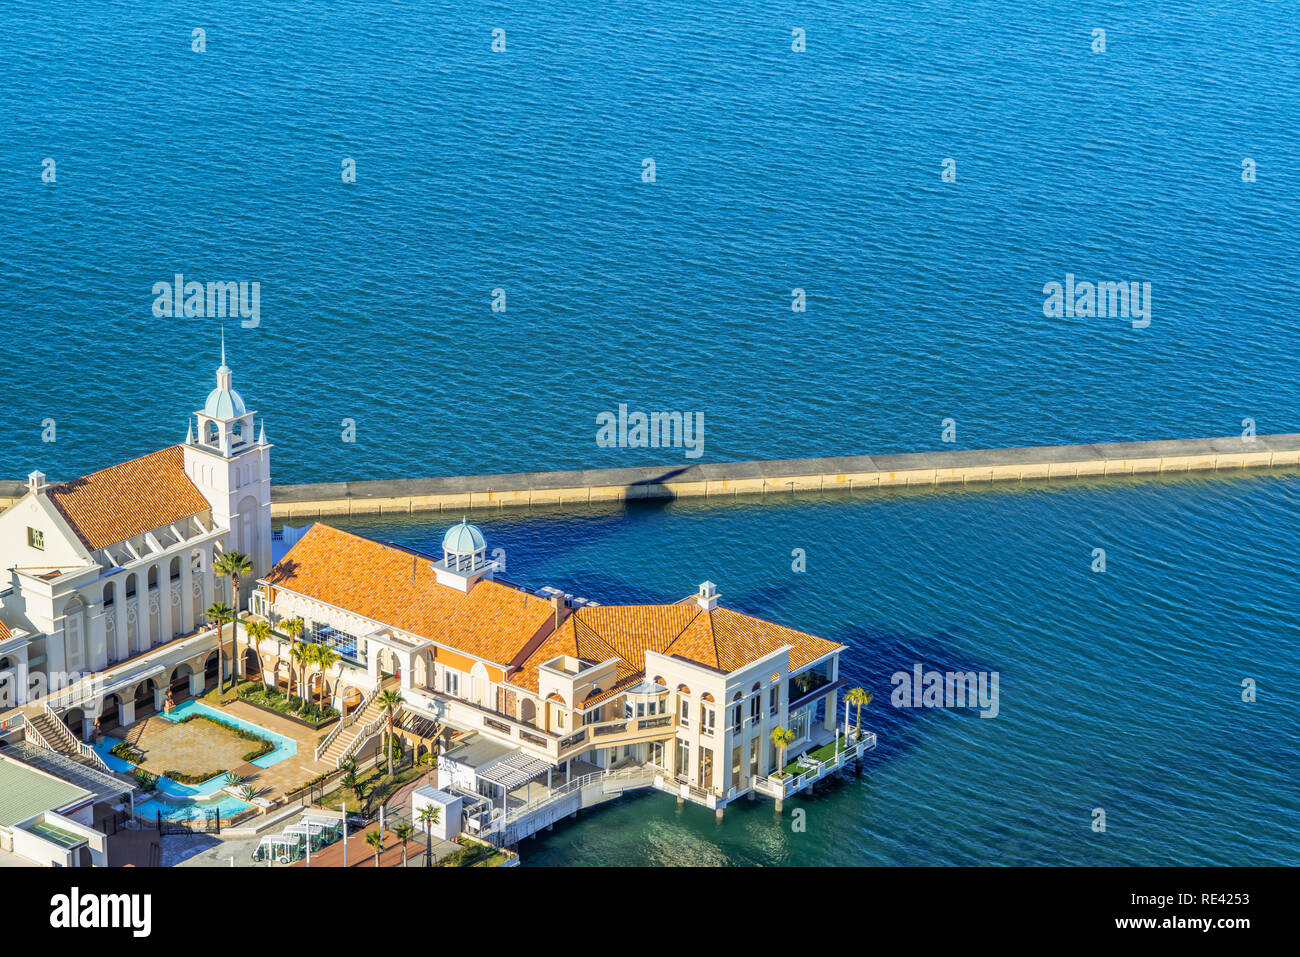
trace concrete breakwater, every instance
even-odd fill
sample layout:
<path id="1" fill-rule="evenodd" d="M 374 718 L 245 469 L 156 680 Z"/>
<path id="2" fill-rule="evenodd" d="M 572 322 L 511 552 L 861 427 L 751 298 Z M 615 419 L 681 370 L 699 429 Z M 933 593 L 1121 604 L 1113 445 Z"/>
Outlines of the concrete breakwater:
<path id="1" fill-rule="evenodd" d="M 901 454 L 468 476 L 275 486 L 272 491 L 272 516 L 284 519 L 546 505 L 565 505 L 634 500 L 758 496 L 807 491 L 852 491 L 876 488 L 1091 478 L 1142 474 L 1300 466 L 1300 433 L 1257 436 L 1251 442 L 1238 437 L 983 450 L 948 450 Z M 18 482 L 0 483 L 0 508 L 21 495 L 25 486 Z"/>

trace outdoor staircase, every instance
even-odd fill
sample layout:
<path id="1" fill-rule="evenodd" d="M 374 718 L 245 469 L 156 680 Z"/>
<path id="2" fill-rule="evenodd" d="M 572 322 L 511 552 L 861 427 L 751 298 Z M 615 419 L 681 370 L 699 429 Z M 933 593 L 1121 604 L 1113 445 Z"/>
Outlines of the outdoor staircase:
<path id="1" fill-rule="evenodd" d="M 49 707 L 39 710 L 34 707 L 26 712 L 25 738 L 37 746 L 103 772 L 113 773 L 100 755 L 89 745 L 79 740 Z"/>
<path id="2" fill-rule="evenodd" d="M 332 768 L 340 767 L 345 757 L 351 756 L 370 738 L 378 733 L 383 724 L 384 707 L 379 702 L 379 698 L 377 694 L 370 698 L 360 713 L 355 713 L 350 723 L 334 736 L 318 760 Z"/>
<path id="3" fill-rule="evenodd" d="M 34 730 L 36 742 L 50 750 L 81 762 L 82 756 L 71 733 L 64 724 L 50 713 L 45 711 L 34 711 L 26 717 L 29 733 Z"/>

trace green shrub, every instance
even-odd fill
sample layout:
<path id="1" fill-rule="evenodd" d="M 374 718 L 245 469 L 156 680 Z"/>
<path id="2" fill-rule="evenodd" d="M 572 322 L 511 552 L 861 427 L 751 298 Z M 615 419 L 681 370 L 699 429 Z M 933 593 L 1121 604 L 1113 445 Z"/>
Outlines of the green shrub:
<path id="1" fill-rule="evenodd" d="M 141 768 L 137 768 L 134 775 L 139 784 L 146 790 L 152 790 L 158 784 L 158 775 L 149 772 Z"/>
<path id="2" fill-rule="evenodd" d="M 204 783 L 216 777 L 225 773 L 224 769 L 194 773 L 171 769 L 164 771 L 165 776 L 178 783 L 189 785 L 196 785 Z"/>
<path id="3" fill-rule="evenodd" d="M 144 753 L 136 746 L 128 742 L 124 741 L 110 748 L 110 753 L 115 756 L 121 759 L 138 766 L 143 764 L 146 760 Z"/>

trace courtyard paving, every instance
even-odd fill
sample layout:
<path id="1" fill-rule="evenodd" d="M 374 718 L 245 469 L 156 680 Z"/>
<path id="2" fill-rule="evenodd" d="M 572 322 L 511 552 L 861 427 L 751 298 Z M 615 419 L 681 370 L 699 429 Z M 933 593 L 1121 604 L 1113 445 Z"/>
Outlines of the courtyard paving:
<path id="1" fill-rule="evenodd" d="M 255 744 L 210 722 L 197 720 L 181 724 L 155 714 L 125 729 L 113 732 L 113 736 L 131 743 L 142 750 L 146 758 L 145 769 L 156 774 L 172 769 L 193 773 L 223 771 L 235 771 L 265 797 L 273 799 L 280 797 L 333 768 L 314 760 L 314 752 L 320 738 L 329 728 L 318 731 L 235 700 L 213 707 L 293 740 L 297 743 L 297 753 L 265 769 L 243 761 L 243 756 L 254 748 Z"/>
<path id="2" fill-rule="evenodd" d="M 197 720 L 182 724 L 167 719 L 159 715 L 153 715 L 113 735 L 130 743 L 144 754 L 146 770 L 158 774 L 173 769 L 193 774 L 233 770 L 244 764 L 243 756 L 255 746 L 234 733 L 208 722 Z"/>

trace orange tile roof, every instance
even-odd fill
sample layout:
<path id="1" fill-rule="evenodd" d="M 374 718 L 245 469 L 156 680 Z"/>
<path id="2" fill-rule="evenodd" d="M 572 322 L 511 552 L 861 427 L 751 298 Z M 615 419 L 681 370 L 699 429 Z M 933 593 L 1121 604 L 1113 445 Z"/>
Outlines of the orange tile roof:
<path id="1" fill-rule="evenodd" d="M 675 656 L 724 672 L 737 670 L 788 644 L 791 670 L 796 670 L 845 646 L 722 607 L 706 612 L 693 601 L 669 605 L 621 606 L 584 606 L 574 611 L 564 623 L 531 654 L 519 673 L 510 678 L 511 683 L 535 692 L 539 689 L 538 667 L 563 654 L 594 663 L 618 657 L 615 685 L 581 704 L 589 705 L 605 699 L 644 677 L 646 651 Z"/>
<path id="2" fill-rule="evenodd" d="M 9 629 L 2 620 L 0 623 L 0 641 L 8 640 L 11 636 L 11 633 Z"/>
<path id="3" fill-rule="evenodd" d="M 183 448 L 178 445 L 48 488 L 48 497 L 89 550 L 103 548 L 209 509 L 210 505 L 185 473 Z"/>
<path id="4" fill-rule="evenodd" d="M 552 618 L 553 608 L 547 600 L 490 580 L 481 580 L 466 593 L 437 583 L 431 559 L 317 522 L 291 549 L 264 580 L 274 586 L 335 606 L 357 615 L 508 668 Z"/>

